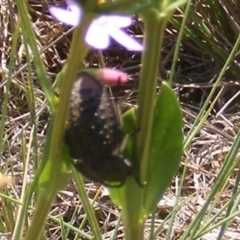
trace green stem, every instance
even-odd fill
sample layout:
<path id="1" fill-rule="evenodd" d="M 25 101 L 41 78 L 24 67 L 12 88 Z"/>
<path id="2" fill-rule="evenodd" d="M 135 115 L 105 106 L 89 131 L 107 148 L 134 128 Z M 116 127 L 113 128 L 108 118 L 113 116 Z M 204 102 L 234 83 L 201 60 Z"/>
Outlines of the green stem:
<path id="1" fill-rule="evenodd" d="M 45 144 L 45 150 L 48 154 L 44 154 L 43 162 L 50 163 L 47 167 L 45 166 L 43 172 L 46 168 L 47 170 L 46 178 L 40 179 L 39 188 L 40 186 L 39 196 L 37 202 L 37 206 L 33 218 L 31 226 L 30 226 L 26 235 L 26 240 L 37 239 L 41 236 L 46 217 L 47 217 L 49 210 L 58 190 L 64 186 L 57 184 L 67 177 L 65 172 L 62 172 L 62 166 L 64 166 L 64 157 L 61 155 L 64 148 L 63 141 L 66 119 L 68 111 L 69 97 L 71 91 L 72 83 L 76 75 L 79 70 L 79 66 L 83 61 L 89 48 L 85 44 L 84 38 L 87 27 L 93 16 L 90 14 L 85 14 L 82 19 L 81 25 L 76 28 L 74 32 L 68 60 L 66 66 L 58 76 L 61 81 L 60 94 L 59 101 L 56 108 L 55 114 L 53 117 L 53 122 L 52 131 L 49 132 L 50 134 L 49 144 Z"/>
<path id="2" fill-rule="evenodd" d="M 72 165 L 72 170 L 74 179 L 76 183 L 76 187 L 78 191 L 80 198 L 81 196 L 81 201 L 84 209 L 87 215 L 87 218 L 91 227 L 93 234 L 95 240 L 102 240 L 102 238 L 98 222 L 95 216 L 95 214 L 92 207 L 90 202 L 89 202 L 87 194 L 84 187 L 84 183 L 81 176 L 80 176 L 79 172 L 76 171 Z"/>
<path id="3" fill-rule="evenodd" d="M 125 239 L 128 240 L 135 240 L 133 239 L 143 240 L 144 238 L 143 229 L 144 231 L 144 221 L 140 222 L 139 219 L 134 218 L 134 216 L 128 219 L 130 220 L 128 222 L 132 225 L 126 226 L 126 223 L 125 225 Z M 131 224 L 131 220 L 133 222 L 134 224 Z"/>
<path id="4" fill-rule="evenodd" d="M 154 9 L 149 9 L 142 14 L 143 19 L 145 26 L 145 33 L 144 31 L 145 40 L 144 45 L 145 47 L 142 58 L 142 67 L 140 77 L 140 82 L 138 98 L 138 103 L 137 122 L 139 129 L 137 133 L 137 150 L 138 158 L 140 161 L 140 167 L 141 181 L 145 182 L 149 156 L 151 134 L 156 93 L 157 77 L 158 69 L 160 58 L 160 53 L 163 39 L 163 35 L 166 23 L 166 19 L 160 17 L 158 12 L 154 11 Z M 123 205 L 122 214 L 123 221 L 125 228 L 125 239 L 128 240 L 136 239 L 140 240 L 144 239 L 143 229 L 146 217 L 144 209 L 144 188 L 140 188 L 133 183 L 129 182 L 129 178 L 126 189 L 123 195 L 126 198 Z"/>
<path id="5" fill-rule="evenodd" d="M 49 158 L 56 162 L 57 165 L 59 160 L 57 158 L 61 153 L 65 128 L 66 119 L 68 111 L 69 99 L 73 81 L 76 75 L 79 70 L 79 63 L 82 63 L 85 57 L 88 50 L 87 46 L 84 43 L 84 31 L 86 28 L 86 23 L 90 23 L 85 17 L 85 26 L 84 22 L 74 31 L 72 43 L 71 45 L 69 58 L 66 66 L 62 72 L 60 76 L 61 80 L 61 86 L 59 102 L 56 111 L 53 128 L 50 155 L 49 153 Z M 80 46 L 81 39 L 83 44 Z"/>
<path id="6" fill-rule="evenodd" d="M 145 182 L 147 170 L 149 156 L 151 133 L 152 130 L 153 114 L 156 94 L 157 76 L 159 68 L 158 68 L 160 60 L 160 55 L 163 38 L 164 30 L 167 22 L 167 18 L 161 18 L 160 14 L 156 11 L 154 9 L 150 9 L 142 14 L 143 19 L 145 26 L 145 30 L 144 34 L 145 38 L 145 49 L 143 53 L 142 60 L 142 67 L 140 77 L 140 82 L 138 98 L 138 108 L 137 120 L 139 128 L 137 143 L 138 159 L 140 159 L 140 171 L 141 181 Z"/>
<path id="7" fill-rule="evenodd" d="M 55 198 L 55 196 L 57 192 L 53 192 L 49 193 L 50 192 L 45 192 L 45 194 L 39 194 L 38 200 L 37 202 L 36 209 L 34 213 L 34 217 L 28 230 L 25 237 L 25 240 L 33 240 L 31 239 L 37 240 L 41 239 L 42 233 L 44 226 L 45 219 L 50 210 L 51 206 L 52 203 Z"/>
<path id="8" fill-rule="evenodd" d="M 122 212 L 122 216 L 125 232 L 125 239 L 128 240 L 138 239 L 139 240 L 143 240 L 144 238 L 143 229 L 144 231 L 144 225 L 146 217 L 144 214 L 143 203 L 143 189 L 138 187 L 134 179 L 129 179 L 128 182 L 129 186 L 125 188 L 125 194 L 123 195 L 125 199 L 125 204 L 123 205 Z"/>
<path id="9" fill-rule="evenodd" d="M 32 53 L 34 57 L 34 63 L 35 63 L 39 81 L 47 99 L 50 107 L 52 111 L 53 110 L 56 103 L 57 99 L 52 90 L 52 88 L 51 83 L 47 77 L 46 69 L 45 68 L 40 54 L 38 48 L 33 26 L 32 27 L 30 16 L 28 12 L 27 5 L 27 1 L 24 1 L 18 0 L 16 1 L 18 10 L 20 15 L 21 25 L 21 29 L 24 35 L 25 42 L 26 40 L 31 49 Z"/>

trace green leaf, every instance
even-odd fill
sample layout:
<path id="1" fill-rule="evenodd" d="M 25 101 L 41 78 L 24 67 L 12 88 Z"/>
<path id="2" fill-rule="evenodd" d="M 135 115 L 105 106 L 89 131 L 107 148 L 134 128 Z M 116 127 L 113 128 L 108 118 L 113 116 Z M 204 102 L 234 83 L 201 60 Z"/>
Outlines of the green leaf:
<path id="1" fill-rule="evenodd" d="M 145 219 L 143 204 L 143 188 L 139 186 L 139 184 L 135 179 L 137 175 L 132 174 L 135 176 L 129 176 L 124 186 L 120 188 L 109 188 L 111 198 L 118 206 L 122 208 L 122 218 L 124 226 L 125 232 L 125 239 L 136 239 L 140 240 L 143 239 L 143 227 Z M 126 112 L 123 116 L 123 130 L 124 134 L 128 137 L 127 145 L 124 151 L 124 155 L 128 157 L 131 162 L 132 162 L 134 169 L 138 168 L 137 161 L 134 161 L 134 150 L 137 150 L 133 146 L 133 140 L 135 132 L 138 131 L 136 124 L 136 120 L 135 109 L 133 108 Z"/>
<path id="2" fill-rule="evenodd" d="M 43 90 L 52 112 L 55 108 L 56 103 L 57 105 L 57 99 L 52 89 L 51 82 L 47 77 L 47 73 L 40 53 L 38 49 L 38 48 L 33 25 L 30 19 L 30 15 L 28 14 L 27 3 L 26 1 L 22 1 L 18 0 L 16 2 L 21 21 L 21 29 L 24 37 L 24 41 L 28 44 L 31 50 L 36 69 L 36 74 L 37 72 L 39 82 Z"/>
<path id="3" fill-rule="evenodd" d="M 124 155 L 128 157 L 133 165 L 134 166 L 136 165 L 135 164 L 132 158 L 133 156 L 132 150 L 133 148 L 133 143 L 131 135 L 134 134 L 134 129 L 136 129 L 136 120 L 135 109 L 133 108 L 126 111 L 123 115 L 123 130 L 124 134 L 128 139 L 127 144 L 124 150 Z M 128 192 L 132 193 L 135 191 L 139 191 L 136 181 L 131 177 L 129 177 L 124 185 L 120 188 L 111 188 L 109 189 L 110 193 L 112 199 L 118 206 L 125 207 L 128 205 L 128 199 L 127 195 L 130 193 Z M 139 195 L 136 192 L 135 196 Z"/>
<path id="4" fill-rule="evenodd" d="M 167 83 L 163 83 L 159 94 L 156 100 L 156 103 L 154 111 L 154 117 L 152 129 L 151 146 L 149 162 L 148 167 L 146 187 L 144 189 L 144 201 L 145 213 L 147 214 L 151 213 L 154 209 L 169 185 L 170 185 L 172 178 L 178 169 L 183 151 L 183 143 L 182 120 L 181 110 L 176 96 L 171 88 Z"/>

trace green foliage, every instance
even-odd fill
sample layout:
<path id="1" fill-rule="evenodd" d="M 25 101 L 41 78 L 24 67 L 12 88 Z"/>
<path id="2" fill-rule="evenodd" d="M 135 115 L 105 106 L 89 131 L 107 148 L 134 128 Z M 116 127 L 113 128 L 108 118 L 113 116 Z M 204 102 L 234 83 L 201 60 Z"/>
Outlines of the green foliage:
<path id="1" fill-rule="evenodd" d="M 154 53 L 149 49 L 145 53 L 143 60 L 144 67 L 142 72 L 139 98 L 139 103 L 140 111 L 137 113 L 136 124 L 134 118 L 128 123 L 125 120 L 125 130 L 130 131 L 134 131 L 133 125 L 140 126 L 139 134 L 136 134 L 137 138 L 133 138 L 137 144 L 128 145 L 128 154 L 134 158 L 133 163 L 137 169 L 133 175 L 122 188 L 113 190 L 112 196 L 119 204 L 123 209 L 123 220 L 126 227 L 126 239 L 130 239 L 134 236 L 140 240 L 143 236 L 142 234 L 144 221 L 157 203 L 169 184 L 173 175 L 178 167 L 182 151 L 181 117 L 179 107 L 175 96 L 167 85 L 164 84 L 155 105 L 156 77 L 160 49 L 163 36 L 163 32 L 169 12 L 164 16 L 160 16 L 158 11 L 163 12 L 165 7 L 169 8 L 166 0 L 160 9 L 148 8 L 143 4 L 141 8 L 137 3 L 132 10 L 135 11 L 143 10 L 142 14 L 146 23 L 146 31 L 147 39 L 146 44 L 152 47 Z M 46 75 L 41 60 L 40 55 L 36 52 L 35 61 L 43 89 L 47 94 L 49 102 L 52 107 L 52 120 L 48 131 L 41 169 L 41 175 L 39 179 L 39 193 L 35 215 L 33 219 L 33 223 L 26 234 L 26 239 L 32 239 L 34 233 L 37 235 L 36 239 L 40 239 L 40 234 L 43 228 L 43 223 L 52 202 L 57 191 L 62 188 L 67 184 L 68 176 L 67 171 L 70 160 L 66 148 L 64 147 L 63 140 L 69 96 L 73 79 L 79 69 L 82 60 L 87 52 L 87 48 L 83 42 L 79 42 L 79 38 L 83 39 L 85 30 L 94 16 L 86 11 L 92 11 L 97 2 L 92 0 L 91 2 L 82 2 L 84 8 L 86 12 L 82 20 L 82 24 L 76 28 L 71 46 L 69 58 L 62 72 L 61 71 L 56 79 L 60 93 L 60 99 L 56 100 L 46 79 Z M 23 26 L 25 37 L 29 31 L 31 38 L 28 38 L 34 53 L 37 51 L 36 44 L 29 19 L 24 17 Z M 26 15 L 26 5 L 21 5 L 18 1 L 18 7 L 22 16 Z M 142 187 L 135 180 L 137 179 L 146 181 L 146 186 Z M 176 137 L 174 145 L 171 140 L 167 141 L 162 139 Z M 96 228 L 96 221 L 92 218 L 90 225 Z M 154 191 L 156 183 L 160 183 L 158 191 Z M 83 185 L 78 187 L 80 193 L 83 197 L 82 193 Z M 154 17 L 149 21 L 148 16 L 153 13 Z M 151 32 L 155 34 L 156 38 L 150 38 Z M 128 222 L 136 223 L 130 228 Z M 146 148 L 141 144 L 147 143 Z M 171 104 L 170 109 L 166 103 Z M 87 211 L 91 214 L 91 208 Z M 144 151 L 139 151 L 138 147 Z M 146 171 L 143 167 L 147 166 Z M 148 114 L 149 119 L 145 117 Z M 144 77 L 148 74 L 148 78 Z M 146 109 L 147 104 L 149 110 Z M 139 120 L 143 117 L 143 121 Z M 169 132 L 171 136 L 167 136 Z M 156 150 L 160 147 L 160 151 Z M 100 233 L 95 231 L 97 235 Z M 138 1 L 133 1 L 134 4 Z M 147 177 L 142 179 L 142 176 Z"/>
<path id="2" fill-rule="evenodd" d="M 152 127 L 151 146 L 148 165 L 147 178 L 146 177 L 147 182 L 144 194 L 144 206 L 147 215 L 152 212 L 164 193 L 171 182 L 173 176 L 176 172 L 179 166 L 183 150 L 182 116 L 180 106 L 176 97 L 170 86 L 166 83 L 163 82 L 156 103 L 154 110 L 154 118 Z"/>
<path id="3" fill-rule="evenodd" d="M 127 156 L 129 156 L 133 163 L 135 169 L 134 174 L 135 179 L 132 177 L 129 178 L 125 186 L 120 189 L 111 189 L 111 197 L 122 209 L 124 222 L 126 229 L 126 233 L 129 229 L 129 236 L 140 236 L 141 234 L 142 224 L 148 215 L 154 211 L 154 209 L 169 185 L 173 176 L 177 170 L 181 159 L 183 148 L 182 117 L 180 107 L 177 98 L 167 83 L 163 83 L 154 108 L 154 119 L 152 127 L 152 133 L 150 141 L 150 152 L 148 164 L 146 183 L 142 186 L 139 185 L 139 174 L 136 173 L 139 168 L 138 163 L 134 158 L 136 149 L 134 149 L 134 136 L 129 140 L 126 149 Z M 124 131 L 130 133 L 132 129 L 136 128 L 136 123 L 135 110 L 133 108 L 124 114 Z M 136 226 L 138 226 L 139 230 L 135 230 Z M 140 129 L 135 131 L 142 131 Z"/>
<path id="4" fill-rule="evenodd" d="M 196 4 L 193 0 L 191 6 L 189 13 L 190 13 L 190 17 L 188 18 L 188 22 L 185 26 L 184 31 L 186 37 L 190 39 L 207 55 L 215 61 L 219 63 L 220 66 L 223 66 L 227 58 L 232 46 L 233 46 L 239 34 L 239 25 L 240 23 L 238 15 L 239 15 L 239 8 L 235 7 L 236 3 L 237 2 L 229 1 L 206 0 L 204 4 Z M 228 71 L 231 75 L 236 77 L 239 76 L 239 68 L 236 63 L 233 63 Z M 171 18 L 170 22 L 179 30 L 182 23 L 175 18 Z"/>
<path id="5" fill-rule="evenodd" d="M 137 103 L 138 108 L 127 111 L 123 117 L 123 130 L 128 139 L 124 153 L 132 162 L 134 170 L 123 187 L 110 189 L 112 199 L 122 210 L 122 217 L 125 228 L 125 239 L 143 239 L 144 224 L 149 214 L 154 214 L 154 209 L 170 184 L 179 166 L 183 150 L 182 116 L 178 100 L 168 83 L 163 82 L 158 95 L 156 95 L 157 82 L 156 77 L 159 71 L 160 53 L 162 48 L 163 36 L 168 18 L 176 8 L 180 6 L 187 1 L 164 1 L 158 0 L 148 1 L 124 0 L 104 2 L 79 0 L 87 12 L 91 10 L 96 14 L 117 12 L 121 14 L 140 14 L 145 24 L 145 50 L 143 54 Z M 2 110 L 0 134 L 2 140 L 1 147 L 5 144 L 3 134 L 7 115 L 10 87 L 12 80 L 17 43 L 20 28 L 23 35 L 24 46 L 26 50 L 29 78 L 30 91 L 24 88 L 31 111 L 31 119 L 35 128 L 37 120 L 31 68 L 31 60 L 35 63 L 38 80 L 44 92 L 52 115 L 47 133 L 44 150 L 40 167 L 36 164 L 35 175 L 32 183 L 23 189 L 21 201 L 17 201 L 2 192 L 0 196 L 6 200 L 6 208 L 10 219 L 8 229 L 15 224 L 13 239 L 19 239 L 24 230 L 30 202 L 34 202 L 34 195 L 37 200 L 35 212 L 30 226 L 27 230 L 26 239 L 38 239 L 42 237 L 46 217 L 62 226 L 62 238 L 66 237 L 70 229 L 89 240 L 93 237 L 83 232 L 83 225 L 79 230 L 64 222 L 62 217 L 57 218 L 48 215 L 53 201 L 58 191 L 66 186 L 69 180 L 70 158 L 63 139 L 68 103 L 72 82 L 76 74 L 82 67 L 82 63 L 88 51 L 88 47 L 83 41 L 86 29 L 93 18 L 92 13 L 84 15 L 82 25 L 75 29 L 68 60 L 56 79 L 59 98 L 55 95 L 48 77 L 37 43 L 35 35 L 25 2 L 18 0 L 17 7 L 20 18 L 14 33 L 5 94 Z M 239 46 L 239 21 L 237 17 L 239 13 L 239 2 L 230 1 L 205 0 L 205 4 L 188 3 L 190 7 L 189 16 L 183 24 L 175 18 L 170 20 L 175 27 L 183 29 L 183 33 L 202 49 L 204 53 L 220 63 L 223 68 L 214 86 L 188 134 L 185 140 L 185 147 L 187 147 L 206 121 L 216 102 L 213 98 L 217 87 L 227 70 L 234 76 L 239 76 L 239 68 L 234 58 Z M 240 202 L 239 191 L 239 172 L 234 176 L 236 180 L 235 187 L 232 192 L 232 199 L 223 206 L 217 214 L 214 207 L 221 201 L 221 194 L 230 177 L 239 165 L 237 155 L 240 143 L 239 133 L 222 166 L 206 202 L 182 235 L 180 239 L 198 239 L 214 229 L 221 227 L 221 231 L 218 237 L 220 239 L 231 220 L 238 214 L 238 206 Z M 94 212 L 86 194 L 80 174 L 73 171 L 73 176 L 87 216 L 83 222 L 88 221 L 95 239 L 101 239 L 101 233 Z M 171 223 L 165 239 L 170 238 L 175 215 L 179 206 L 179 199 L 184 180 L 183 173 L 175 208 L 171 214 Z M 24 146 L 21 150 L 24 168 L 29 167 Z M 15 222 L 13 211 L 15 204 L 20 205 L 18 216 Z M 38 161 L 37 152 L 37 147 L 33 147 L 35 154 L 34 161 Z M 219 215 L 224 213 L 226 217 L 219 221 Z M 32 137 L 37 141 L 36 129 Z M 28 46 L 31 50 L 33 58 L 31 59 Z M 4 232 L 4 223 L 0 227 Z M 23 137 L 22 146 L 26 144 Z M 178 45 L 179 51 L 181 40 Z M 7 219 L 5 214 L 3 218 Z"/>

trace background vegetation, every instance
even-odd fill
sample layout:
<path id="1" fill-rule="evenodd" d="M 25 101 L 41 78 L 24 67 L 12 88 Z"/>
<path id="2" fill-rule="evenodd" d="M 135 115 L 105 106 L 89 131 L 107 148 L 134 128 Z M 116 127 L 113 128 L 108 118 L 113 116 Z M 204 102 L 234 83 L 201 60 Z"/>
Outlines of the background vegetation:
<path id="1" fill-rule="evenodd" d="M 176 69 L 173 80 L 173 86 L 180 99 L 184 119 L 185 151 L 179 170 L 167 192 L 157 206 L 154 221 L 149 218 L 145 227 L 146 238 L 161 239 L 186 239 L 186 233 L 190 234 L 188 239 L 236 239 L 240 237 L 239 227 L 239 153 L 239 80 L 240 72 L 239 57 L 240 5 L 238 1 L 224 0 L 203 0 L 190 2 L 188 10 L 185 5 L 175 11 L 167 26 L 165 33 L 159 77 L 159 87 L 162 81 L 169 78 L 171 68 L 175 63 Z M 31 200 L 29 206 L 22 205 L 26 196 L 26 190 L 32 180 L 39 165 L 46 133 L 50 117 L 44 94 L 40 88 L 32 58 L 32 54 L 19 28 L 18 10 L 14 1 L 9 0 L 0 5 L 1 34 L 0 39 L 1 66 L 0 93 L 1 118 L 0 135 L 2 140 L 0 146 L 2 184 L 9 180 L 3 176 L 11 176 L 16 183 L 3 188 L 1 192 L 1 210 L 0 231 L 6 239 L 16 232 L 17 226 L 23 225 L 23 230 L 29 225 L 35 205 L 35 195 Z M 57 73 L 61 70 L 67 56 L 72 33 L 72 29 L 53 20 L 47 9 L 49 5 L 60 1 L 32 1 L 28 0 L 28 11 L 31 18 L 38 45 L 48 76 L 53 84 Z M 70 181 L 66 189 L 60 191 L 50 212 L 46 225 L 45 234 L 48 239 L 71 239 L 84 238 L 89 239 L 92 233 L 84 210 L 75 188 L 74 182 Z M 124 111 L 136 105 L 136 98 L 141 54 L 129 52 L 114 42 L 109 49 L 101 52 L 91 49 L 84 63 L 86 68 L 108 67 L 121 69 L 128 74 L 130 82 L 124 86 L 111 89 L 114 95 Z M 103 187 L 86 180 L 85 187 L 99 223 L 103 239 L 123 239 L 123 228 L 120 221 L 120 211 L 111 201 Z M 134 25 L 127 31 L 142 40 L 144 27 L 140 18 L 136 17 Z M 22 219 L 19 213 L 25 207 L 26 217 Z M 179 33 L 183 33 L 183 38 L 179 43 Z M 186 22 L 181 29 L 183 18 Z M 237 50 L 231 54 L 233 48 Z"/>

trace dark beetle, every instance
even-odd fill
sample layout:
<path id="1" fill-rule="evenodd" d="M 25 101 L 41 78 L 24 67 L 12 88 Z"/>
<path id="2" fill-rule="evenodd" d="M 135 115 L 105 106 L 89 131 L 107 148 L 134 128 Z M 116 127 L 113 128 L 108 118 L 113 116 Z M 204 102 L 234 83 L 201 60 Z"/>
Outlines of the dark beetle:
<path id="1" fill-rule="evenodd" d="M 108 186 L 121 186 L 125 183 L 126 179 L 130 174 L 132 170 L 131 164 L 120 152 L 120 147 L 123 138 L 120 123 L 113 103 L 105 87 L 88 73 L 79 73 L 74 81 L 71 94 L 68 117 L 65 134 L 65 142 L 69 149 L 70 156 L 74 159 L 73 163 L 77 170 L 81 172 L 85 176 L 90 179 Z"/>

